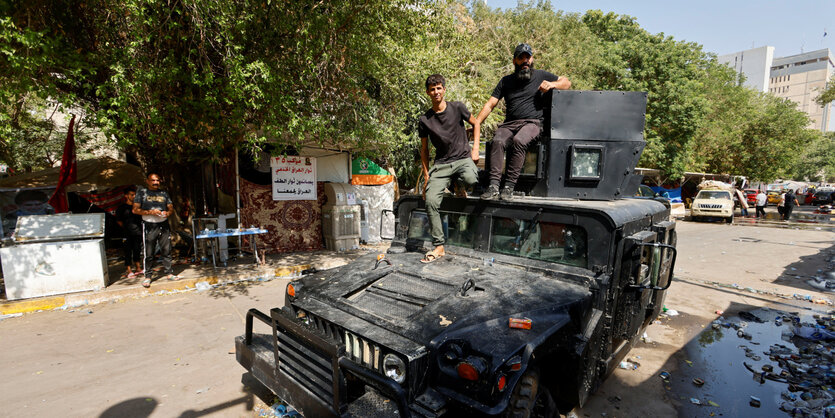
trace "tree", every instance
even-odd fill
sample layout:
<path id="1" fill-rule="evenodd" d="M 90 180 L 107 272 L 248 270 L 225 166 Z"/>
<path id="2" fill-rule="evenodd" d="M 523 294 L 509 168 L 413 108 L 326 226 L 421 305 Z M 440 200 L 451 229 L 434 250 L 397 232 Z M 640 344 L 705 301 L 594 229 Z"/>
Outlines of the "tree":
<path id="1" fill-rule="evenodd" d="M 835 74 L 834 74 L 827 83 L 825 88 L 815 100 L 817 104 L 821 106 L 825 106 L 831 102 L 835 101 Z"/>
<path id="2" fill-rule="evenodd" d="M 86 2 L 11 1 L 3 4 L 5 12 L 0 40 L 2 79 L 4 105 L 14 107 L 23 91 L 90 110 L 97 125 L 118 139 L 120 146 L 144 155 L 155 162 L 219 159 L 234 147 L 260 144 L 267 138 L 286 144 L 305 142 L 329 143 L 335 146 L 348 142 L 359 148 L 383 147 L 394 140 L 404 121 L 398 104 L 413 101 L 413 93 L 403 86 L 415 84 L 410 66 L 414 48 L 437 11 L 425 2 L 372 0 L 356 2 L 235 1 L 231 0 L 150 2 L 138 0 L 93 0 Z"/>

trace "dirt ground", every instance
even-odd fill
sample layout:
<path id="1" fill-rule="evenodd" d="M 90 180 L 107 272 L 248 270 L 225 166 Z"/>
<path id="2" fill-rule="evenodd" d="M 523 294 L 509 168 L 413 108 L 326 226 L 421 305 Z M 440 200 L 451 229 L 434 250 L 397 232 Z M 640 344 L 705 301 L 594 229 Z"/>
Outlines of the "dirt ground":
<path id="1" fill-rule="evenodd" d="M 243 332 L 245 312 L 251 307 L 266 311 L 282 302 L 285 281 L 276 280 L 204 291 L 164 295 L 64 310 L 34 313 L 0 322 L 0 391 L 3 395 L 5 416 L 127 417 L 250 417 L 259 415 L 259 400 L 241 380 L 248 378 L 235 360 L 233 338 Z M 682 348 L 716 317 L 716 310 L 728 311 L 743 306 L 795 306 L 826 311 L 831 307 L 746 291 L 746 287 L 790 296 L 795 293 L 826 297 L 804 283 L 797 275 L 812 275 L 825 268 L 833 253 L 833 233 L 826 231 L 785 229 L 702 223 L 679 222 L 678 256 L 675 281 L 666 300 L 666 307 L 678 311 L 680 315 L 650 326 L 647 333 L 651 343 L 638 343 L 629 356 L 640 356 L 640 367 L 635 370 L 617 370 L 583 408 L 572 411 L 578 416 L 668 417 L 678 415 L 683 396 L 665 388 L 658 374 L 663 370 L 675 374 L 686 358 Z M 712 282 L 724 283 L 728 287 L 716 287 Z M 264 395 L 263 403 L 272 401 Z"/>

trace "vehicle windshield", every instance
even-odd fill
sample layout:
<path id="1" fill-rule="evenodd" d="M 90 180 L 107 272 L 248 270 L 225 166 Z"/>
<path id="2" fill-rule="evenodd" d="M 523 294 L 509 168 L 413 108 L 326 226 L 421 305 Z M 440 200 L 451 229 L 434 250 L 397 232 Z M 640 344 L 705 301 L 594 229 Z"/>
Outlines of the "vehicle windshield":
<path id="1" fill-rule="evenodd" d="M 547 222 L 539 222 L 529 229 L 530 221 L 509 218 L 493 217 L 490 251 L 498 253 L 587 268 L 587 235 L 584 229 L 578 226 Z"/>
<path id="2" fill-rule="evenodd" d="M 440 212 L 444 233 L 446 237 L 446 244 L 469 248 L 473 247 L 474 226 L 471 215 L 460 213 L 443 212 Z M 426 212 L 414 210 L 411 214 L 408 237 L 412 239 L 420 239 L 426 241 L 432 241 L 428 217 Z"/>
<path id="3" fill-rule="evenodd" d="M 696 198 L 699 199 L 731 199 L 730 193 L 726 191 L 714 190 L 704 190 L 699 192 Z"/>

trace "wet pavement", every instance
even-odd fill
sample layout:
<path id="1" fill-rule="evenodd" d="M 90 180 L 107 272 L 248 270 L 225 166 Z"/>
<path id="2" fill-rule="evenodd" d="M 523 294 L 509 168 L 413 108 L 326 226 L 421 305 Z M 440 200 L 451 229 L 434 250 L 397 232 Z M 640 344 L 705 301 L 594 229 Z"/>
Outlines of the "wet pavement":
<path id="1" fill-rule="evenodd" d="M 732 315 L 720 316 L 685 346 L 683 363 L 664 380 L 669 395 L 680 402 L 679 417 L 732 416 L 783 417 L 788 416 L 835 416 L 835 390 L 829 386 L 834 382 L 832 370 L 833 341 L 822 340 L 835 335 L 828 334 L 830 316 L 825 312 L 799 307 L 795 309 L 778 310 L 766 308 L 744 310 Z M 802 334 L 808 338 L 802 338 L 794 334 Z"/>
<path id="2" fill-rule="evenodd" d="M 753 208 L 749 210 L 749 217 L 742 217 L 740 210 L 736 210 L 733 224 L 741 226 L 751 226 L 800 229 L 817 230 L 835 230 L 835 213 L 815 213 L 820 209 L 810 206 L 800 206 L 794 210 L 789 220 L 781 220 L 776 208 L 772 207 L 771 209 L 766 211 L 766 216 L 762 218 L 755 217 Z M 724 220 L 717 218 L 716 222 L 724 222 Z M 688 214 L 685 220 L 692 221 Z"/>

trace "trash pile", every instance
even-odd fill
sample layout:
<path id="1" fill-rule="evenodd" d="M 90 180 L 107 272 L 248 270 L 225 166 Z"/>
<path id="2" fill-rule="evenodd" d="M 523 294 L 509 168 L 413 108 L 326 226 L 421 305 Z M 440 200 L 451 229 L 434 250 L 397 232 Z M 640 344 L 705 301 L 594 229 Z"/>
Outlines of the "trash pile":
<path id="1" fill-rule="evenodd" d="M 803 322 L 798 314 L 772 310 L 765 310 L 776 314 L 773 320 L 775 326 L 787 328 L 782 331 L 782 340 L 791 341 L 793 346 L 778 344 L 771 345 L 767 350 L 759 352 L 745 344 L 739 346 L 750 360 L 756 362 L 765 359 L 777 364 L 765 363 L 757 367 L 747 362 L 742 363 L 752 374 L 755 381 L 761 384 L 768 380 L 787 384 L 786 390 L 781 393 L 780 409 L 794 416 L 806 416 L 835 417 L 835 367 L 832 360 L 835 352 L 835 310 L 826 315 L 814 315 L 810 318 L 815 322 Z M 745 330 L 748 325 L 745 321 L 736 322 L 728 321 L 721 317 L 711 324 L 714 329 L 721 327 L 737 329 L 737 337 L 751 341 L 751 335 Z M 753 322 L 767 322 L 760 316 L 751 312 L 741 312 L 740 318 Z M 760 398 L 751 397 L 750 403 L 751 407 L 760 407 Z"/>

